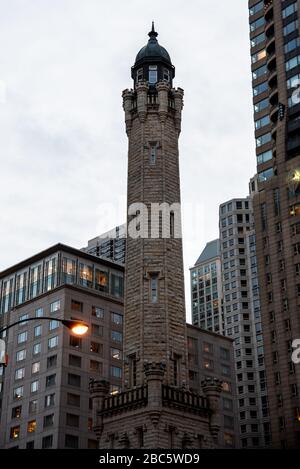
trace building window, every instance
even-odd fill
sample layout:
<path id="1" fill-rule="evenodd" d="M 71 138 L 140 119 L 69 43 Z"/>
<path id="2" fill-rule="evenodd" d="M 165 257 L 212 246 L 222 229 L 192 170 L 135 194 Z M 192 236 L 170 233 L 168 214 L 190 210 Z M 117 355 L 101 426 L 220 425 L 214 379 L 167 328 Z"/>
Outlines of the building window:
<path id="1" fill-rule="evenodd" d="M 29 402 L 29 406 L 28 410 L 29 414 L 32 414 L 37 412 L 38 401 L 36 400 L 32 400 Z"/>
<path id="2" fill-rule="evenodd" d="M 79 356 L 74 355 L 70 354 L 69 357 L 69 366 L 73 366 L 79 368 L 81 368 L 81 357 Z"/>
<path id="3" fill-rule="evenodd" d="M 40 369 L 40 362 L 36 362 L 32 364 L 32 374 L 34 374 L 39 373 Z"/>
<path id="4" fill-rule="evenodd" d="M 82 339 L 78 337 L 71 335 L 70 336 L 70 346 L 78 349 L 81 349 L 82 343 Z"/>
<path id="5" fill-rule="evenodd" d="M 67 413 L 66 416 L 66 425 L 69 426 L 79 428 L 79 416 L 74 414 Z"/>
<path id="6" fill-rule="evenodd" d="M 118 349 L 114 348 L 111 348 L 111 358 L 115 359 L 116 360 L 121 360 L 122 358 L 122 351 Z"/>
<path id="7" fill-rule="evenodd" d="M 156 143 L 155 145 L 152 144 L 150 148 L 150 163 L 151 165 L 155 165 L 156 164 L 157 154 L 157 147 Z"/>
<path id="8" fill-rule="evenodd" d="M 211 360 L 209 360 L 205 359 L 203 363 L 203 368 L 207 370 L 213 370 L 214 366 L 214 362 Z"/>
<path id="9" fill-rule="evenodd" d="M 103 335 L 103 326 L 99 326 L 98 324 L 92 324 L 92 328 L 91 328 L 92 330 L 91 331 L 92 335 L 100 337 L 104 336 Z"/>
<path id="10" fill-rule="evenodd" d="M 251 48 L 253 48 L 260 44 L 264 41 L 265 41 L 266 35 L 265 37 L 265 33 L 262 33 L 256 36 L 251 39 Z"/>
<path id="11" fill-rule="evenodd" d="M 42 442 L 42 449 L 48 449 L 52 448 L 53 444 L 53 435 L 49 435 L 45 437 L 43 437 Z"/>
<path id="12" fill-rule="evenodd" d="M 37 308 L 35 311 L 35 317 L 38 318 L 43 317 L 43 308 L 39 307 L 41 308 Z"/>
<path id="13" fill-rule="evenodd" d="M 102 363 L 94 360 L 90 360 L 90 370 L 95 373 L 99 373 L 102 374 L 103 372 L 103 367 Z"/>
<path id="14" fill-rule="evenodd" d="M 123 316 L 120 314 L 113 312 L 111 312 L 111 320 L 113 323 L 121 326 L 123 323 Z"/>
<path id="15" fill-rule="evenodd" d="M 92 288 L 93 284 L 93 268 L 90 266 L 86 264 L 80 263 L 79 272 L 79 280 L 81 285 L 85 287 Z"/>
<path id="16" fill-rule="evenodd" d="M 26 342 L 27 340 L 28 334 L 27 330 L 26 332 L 21 332 L 23 333 L 18 334 L 17 341 L 18 344 L 21 344 Z"/>
<path id="17" fill-rule="evenodd" d="M 24 387 L 22 386 L 15 388 L 13 392 L 13 396 L 14 400 L 18 400 L 22 398 L 24 394 Z"/>
<path id="18" fill-rule="evenodd" d="M 155 65 L 150 65 L 149 68 L 149 84 L 156 84 L 157 82 L 157 66 Z"/>
<path id="19" fill-rule="evenodd" d="M 92 316 L 96 317 L 98 319 L 104 319 L 104 309 L 100 307 L 93 306 L 92 309 Z"/>
<path id="20" fill-rule="evenodd" d="M 20 368 L 15 371 L 15 380 L 20 380 L 24 378 L 25 376 L 25 368 Z"/>
<path id="21" fill-rule="evenodd" d="M 123 277 L 118 275 L 112 274 L 111 277 L 111 294 L 116 297 L 118 298 L 122 298 L 124 295 L 124 282 Z"/>
<path id="22" fill-rule="evenodd" d="M 33 350 L 33 355 L 36 356 L 34 355 L 39 355 L 41 352 L 41 343 L 36 343 L 35 345 L 34 343 Z"/>
<path id="23" fill-rule="evenodd" d="M 47 357 L 47 369 L 52 368 L 57 366 L 57 355 L 53 355 L 49 357 Z"/>
<path id="24" fill-rule="evenodd" d="M 36 381 L 32 382 L 30 386 L 30 390 L 31 394 L 38 392 L 39 388 L 39 381 Z"/>
<path id="25" fill-rule="evenodd" d="M 116 378 L 121 379 L 122 377 L 122 369 L 120 367 L 112 366 L 111 367 L 111 376 Z"/>
<path id="26" fill-rule="evenodd" d="M 157 303 L 158 301 L 158 275 L 156 274 L 151 274 L 150 279 L 150 295 L 151 303 Z"/>
<path id="27" fill-rule="evenodd" d="M 21 417 L 22 411 L 22 406 L 18 406 L 13 408 L 12 409 L 12 414 L 11 418 L 14 419 L 19 419 Z"/>
<path id="28" fill-rule="evenodd" d="M 71 302 L 71 309 L 74 311 L 82 313 L 83 311 L 83 303 L 72 299 Z"/>
<path id="29" fill-rule="evenodd" d="M 141 68 L 137 70 L 137 76 L 136 74 L 137 80 L 137 82 L 139 82 L 143 81 L 143 68 Z"/>
<path id="30" fill-rule="evenodd" d="M 51 303 L 50 306 L 50 312 L 53 313 L 54 313 L 60 310 L 61 307 L 60 300 L 58 300 L 56 301 Z"/>
<path id="31" fill-rule="evenodd" d="M 90 345 L 90 352 L 94 353 L 99 354 L 102 356 L 103 352 L 103 344 L 101 344 L 97 342 L 92 341 Z"/>
<path id="32" fill-rule="evenodd" d="M 33 421 L 28 422 L 27 427 L 27 433 L 34 433 L 36 430 L 37 424 L 36 420 L 31 420 Z"/>
<path id="33" fill-rule="evenodd" d="M 74 407 L 80 407 L 80 395 L 79 395 L 68 393 L 67 396 L 67 404 Z"/>
<path id="34" fill-rule="evenodd" d="M 79 448 L 79 440 L 78 436 L 70 435 L 66 434 L 65 437 L 65 446 L 66 448 L 77 449 Z"/>
<path id="35" fill-rule="evenodd" d="M 42 327 L 40 324 L 38 327 L 37 325 L 34 329 L 34 337 L 36 338 L 41 336 L 42 332 Z"/>
<path id="36" fill-rule="evenodd" d="M 61 324 L 57 321 L 55 320 L 51 320 L 53 321 L 50 321 L 49 326 L 49 331 L 51 331 L 57 329 L 60 325 Z"/>
<path id="37" fill-rule="evenodd" d="M 69 373 L 68 376 L 68 385 L 76 387 L 80 387 L 81 385 L 81 376 L 74 374 Z"/>
<path id="38" fill-rule="evenodd" d="M 298 8 L 297 2 L 294 2 L 282 10 L 282 18 L 284 19 L 293 14 L 296 12 L 297 12 Z"/>
<path id="39" fill-rule="evenodd" d="M 122 333 L 117 331 L 112 330 L 111 333 L 111 337 L 112 341 L 122 343 L 123 337 Z"/>
<path id="40" fill-rule="evenodd" d="M 46 377 L 46 388 L 49 387 L 54 386 L 56 383 L 56 374 L 53 374 Z"/>
<path id="41" fill-rule="evenodd" d="M 22 361 L 26 359 L 26 350 L 24 349 L 19 351 L 16 354 L 16 362 L 18 362 Z"/>
<path id="42" fill-rule="evenodd" d="M 46 395 L 45 398 L 45 408 L 47 408 L 51 407 L 55 405 L 55 393 L 51 393 L 53 394 Z"/>
<path id="43" fill-rule="evenodd" d="M 168 81 L 166 82 L 170 82 L 170 73 L 169 69 L 164 68 L 163 71 L 163 80 Z"/>
<path id="44" fill-rule="evenodd" d="M 48 349 L 52 349 L 58 346 L 58 336 L 54 336 L 56 337 L 49 338 L 48 341 Z"/>
<path id="45" fill-rule="evenodd" d="M 43 423 L 43 428 L 47 428 L 53 426 L 54 422 L 54 414 L 51 414 L 44 416 Z"/>
<path id="46" fill-rule="evenodd" d="M 19 439 L 20 435 L 20 426 L 15 426 L 10 429 L 10 439 L 13 440 Z"/>

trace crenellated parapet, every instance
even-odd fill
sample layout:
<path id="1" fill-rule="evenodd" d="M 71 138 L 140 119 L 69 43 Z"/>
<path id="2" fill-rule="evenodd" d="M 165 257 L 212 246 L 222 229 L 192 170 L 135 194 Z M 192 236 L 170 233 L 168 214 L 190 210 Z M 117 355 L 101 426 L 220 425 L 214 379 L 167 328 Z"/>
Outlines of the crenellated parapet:
<path id="1" fill-rule="evenodd" d="M 149 113 L 157 113 L 161 123 L 164 123 L 168 117 L 173 118 L 178 135 L 178 137 L 181 131 L 181 124 L 184 92 L 182 88 L 174 89 L 176 88 L 171 89 L 170 84 L 163 80 L 154 86 L 150 87 L 148 82 L 144 81 L 140 82 L 136 85 L 135 90 L 124 90 L 122 95 L 123 99 L 123 107 L 125 114 L 126 132 L 129 137 L 132 128 L 133 120 L 137 117 L 141 123 L 145 123 Z"/>

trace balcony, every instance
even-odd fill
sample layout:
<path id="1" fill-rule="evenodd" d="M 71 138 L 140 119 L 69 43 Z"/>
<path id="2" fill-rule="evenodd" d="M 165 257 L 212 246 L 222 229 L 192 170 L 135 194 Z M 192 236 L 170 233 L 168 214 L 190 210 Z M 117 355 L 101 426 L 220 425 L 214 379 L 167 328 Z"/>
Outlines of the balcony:
<path id="1" fill-rule="evenodd" d="M 278 120 L 278 116 L 279 108 L 278 104 L 273 106 L 272 106 L 270 110 L 270 120 L 274 123 L 276 123 Z"/>
<path id="2" fill-rule="evenodd" d="M 278 89 L 276 88 L 274 88 L 271 92 L 269 96 L 269 101 L 271 106 L 279 105 L 278 104 Z"/>
<path id="3" fill-rule="evenodd" d="M 101 414 L 107 415 L 126 410 L 133 409 L 146 406 L 148 402 L 148 387 L 145 385 L 116 395 L 107 397 L 104 401 L 102 409 L 100 411 Z"/>
<path id="4" fill-rule="evenodd" d="M 199 414 L 206 414 L 206 415 L 211 413 L 208 402 L 206 398 L 192 392 L 178 389 L 165 385 L 162 386 L 162 391 L 163 405 L 167 407 L 173 407 Z"/>
<path id="5" fill-rule="evenodd" d="M 266 43 L 266 51 L 269 56 L 271 56 L 275 50 L 275 38 L 274 36 L 270 38 Z"/>
<path id="6" fill-rule="evenodd" d="M 265 0 L 264 2 L 264 6 L 265 20 L 268 21 L 271 19 L 273 19 L 274 12 L 273 9 L 273 0 Z"/>
<path id="7" fill-rule="evenodd" d="M 267 67 L 270 73 L 272 73 L 275 69 L 276 71 L 276 55 L 274 50 L 273 54 L 268 57 L 267 62 Z"/>
<path id="8" fill-rule="evenodd" d="M 267 40 L 272 39 L 270 38 L 274 37 L 275 32 L 274 27 L 274 21 L 272 20 L 266 23 L 265 29 L 265 33 Z"/>
<path id="9" fill-rule="evenodd" d="M 268 82 L 269 88 L 273 89 L 273 88 L 277 87 L 277 69 L 276 69 L 269 74 Z"/>
<path id="10" fill-rule="evenodd" d="M 271 135 L 274 142 L 276 142 L 277 132 L 277 124 L 273 124 L 271 131 Z"/>

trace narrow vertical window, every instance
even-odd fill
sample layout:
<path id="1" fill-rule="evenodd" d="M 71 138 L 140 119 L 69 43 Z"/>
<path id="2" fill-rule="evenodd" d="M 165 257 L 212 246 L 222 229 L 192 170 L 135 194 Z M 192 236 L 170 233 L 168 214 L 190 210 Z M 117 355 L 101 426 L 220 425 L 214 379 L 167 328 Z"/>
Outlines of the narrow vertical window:
<path id="1" fill-rule="evenodd" d="M 278 188 L 273 191 L 274 206 L 274 210 L 275 216 L 279 216 L 280 214 L 280 193 Z"/>
<path id="2" fill-rule="evenodd" d="M 143 81 L 143 68 L 141 68 L 137 70 L 137 82 L 139 82 Z"/>
<path id="3" fill-rule="evenodd" d="M 180 356 L 174 354 L 173 363 L 173 382 L 174 386 L 178 386 L 179 384 L 179 370 Z"/>
<path id="4" fill-rule="evenodd" d="M 158 276 L 157 274 L 153 274 L 152 273 L 150 282 L 151 296 L 151 302 L 153 303 L 157 303 L 158 301 Z"/>
<path id="5" fill-rule="evenodd" d="M 163 80 L 167 81 L 168 83 L 170 80 L 170 74 L 169 70 L 165 68 L 163 72 Z"/>
<path id="6" fill-rule="evenodd" d="M 155 165 L 156 164 L 157 152 L 157 148 L 156 144 L 154 145 L 155 144 L 151 145 L 150 152 L 150 163 L 151 165 Z"/>
<path id="7" fill-rule="evenodd" d="M 137 386 L 137 363 L 136 354 L 131 354 L 133 355 L 129 356 L 129 378 L 130 382 L 129 384 L 131 388 Z"/>
<path id="8" fill-rule="evenodd" d="M 150 65 L 149 68 L 149 83 L 152 84 L 156 84 L 157 82 L 157 66 L 155 65 Z"/>
<path id="9" fill-rule="evenodd" d="M 173 239 L 174 239 L 175 235 L 175 218 L 173 210 L 170 214 L 170 238 Z"/>
<path id="10" fill-rule="evenodd" d="M 261 217 L 262 229 L 265 230 L 266 230 L 267 226 L 267 208 L 266 203 L 262 203 L 264 204 L 261 204 Z"/>

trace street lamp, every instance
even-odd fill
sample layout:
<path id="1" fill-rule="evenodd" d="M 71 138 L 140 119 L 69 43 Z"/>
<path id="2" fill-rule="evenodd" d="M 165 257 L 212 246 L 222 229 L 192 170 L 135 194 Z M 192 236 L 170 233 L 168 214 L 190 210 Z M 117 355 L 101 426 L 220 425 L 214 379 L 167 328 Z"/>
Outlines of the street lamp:
<path id="1" fill-rule="evenodd" d="M 13 327 L 25 322 L 34 321 L 46 320 L 51 321 L 55 320 L 61 323 L 69 329 L 76 335 L 81 336 L 85 334 L 88 330 L 90 326 L 86 323 L 82 321 L 75 320 L 69 319 L 62 319 L 51 317 L 40 317 L 38 318 L 28 318 L 20 320 L 5 327 L 1 329 L 0 330 L 0 334 L 1 334 L 6 331 Z"/>
<path id="2" fill-rule="evenodd" d="M 30 321 L 38 321 L 45 320 L 52 321 L 54 320 L 61 323 L 71 331 L 74 335 L 78 336 L 82 336 L 88 332 L 89 326 L 88 324 L 82 321 L 70 319 L 62 319 L 51 317 L 42 317 L 36 318 L 28 318 L 20 320 L 0 329 L 0 335 L 13 327 L 23 323 L 26 323 Z M 5 347 L 5 342 L 0 339 L 0 364 L 4 365 L 6 360 Z"/>

